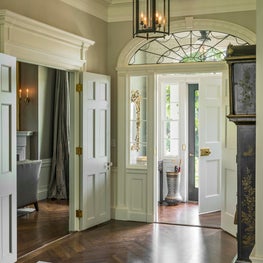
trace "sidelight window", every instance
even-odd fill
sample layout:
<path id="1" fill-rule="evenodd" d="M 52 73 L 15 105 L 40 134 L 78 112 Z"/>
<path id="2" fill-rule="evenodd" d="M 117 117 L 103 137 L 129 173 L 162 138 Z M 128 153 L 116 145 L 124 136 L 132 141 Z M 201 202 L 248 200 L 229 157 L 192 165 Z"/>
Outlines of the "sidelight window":
<path id="1" fill-rule="evenodd" d="M 132 165 L 143 165 L 143 166 L 147 165 L 147 104 L 147 76 L 133 76 L 130 78 L 129 101 L 129 111 L 130 115 L 129 126 L 130 126 L 129 133 L 129 163 Z"/>

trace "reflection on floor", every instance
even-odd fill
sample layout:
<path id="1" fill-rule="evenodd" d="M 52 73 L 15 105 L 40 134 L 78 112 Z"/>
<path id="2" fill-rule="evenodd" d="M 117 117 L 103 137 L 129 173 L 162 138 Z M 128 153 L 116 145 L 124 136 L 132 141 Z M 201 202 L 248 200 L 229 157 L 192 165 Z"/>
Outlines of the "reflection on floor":
<path id="1" fill-rule="evenodd" d="M 48 243 L 64 236 L 68 234 L 69 215 L 68 200 L 43 200 L 39 202 L 39 212 L 35 211 L 31 213 L 26 214 L 17 218 L 17 240 L 18 258 Z"/>
<path id="2" fill-rule="evenodd" d="M 111 221 L 98 227 L 95 227 L 89 230 L 74 233 L 66 237 L 44 247 L 34 252 L 19 260 L 17 263 L 35 263 L 39 261 L 58 263 L 143 263 L 231 263 L 235 255 L 237 247 L 235 238 L 220 229 L 182 226 L 167 224 L 149 224 L 137 222 L 111 220 Z"/>
<path id="3" fill-rule="evenodd" d="M 159 205 L 158 212 L 158 222 L 161 223 L 165 223 L 183 225 L 188 225 L 208 227 L 220 228 L 221 222 L 221 214 L 220 212 L 216 212 L 205 214 L 199 215 L 198 207 L 198 203 L 181 203 L 177 205 L 169 205 L 171 206 L 165 205 Z"/>

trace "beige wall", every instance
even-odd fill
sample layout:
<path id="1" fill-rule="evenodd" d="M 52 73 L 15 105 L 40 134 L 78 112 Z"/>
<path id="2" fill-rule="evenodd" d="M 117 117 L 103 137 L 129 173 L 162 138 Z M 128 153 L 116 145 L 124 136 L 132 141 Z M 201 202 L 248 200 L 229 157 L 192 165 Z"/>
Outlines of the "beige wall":
<path id="1" fill-rule="evenodd" d="M 72 7 L 60 1 L 52 0 L 0 0 L 0 9 L 6 9 L 41 22 L 89 39 L 95 41 L 95 45 L 88 50 L 87 70 L 96 73 L 106 74 L 107 50 L 107 23 L 97 18 Z"/>
<path id="2" fill-rule="evenodd" d="M 91 40 L 95 41 L 95 45 L 90 47 L 88 51 L 87 67 L 87 71 L 97 73 L 111 75 L 112 79 L 112 92 L 111 90 L 112 104 L 111 114 L 112 120 L 111 137 L 114 143 L 117 139 L 117 81 L 116 66 L 119 55 L 121 51 L 132 38 L 132 23 L 127 21 L 123 22 L 119 22 L 107 23 L 101 20 L 72 7 L 60 1 L 50 0 L 0 0 L 0 9 L 6 9 L 31 18 L 66 31 L 85 37 Z M 218 14 L 213 14 L 201 16 L 197 16 L 194 18 L 202 18 L 223 20 L 241 25 L 249 29 L 254 32 L 256 31 L 256 11 L 248 11 L 242 12 Z M 117 148 L 113 145 L 111 154 L 114 165 L 116 165 L 117 159 Z M 175 21 L 181 20 L 185 17 L 170 18 Z"/>
<path id="3" fill-rule="evenodd" d="M 116 71 L 117 61 L 121 51 L 130 40 L 132 40 L 132 26 L 131 22 L 120 22 L 116 23 L 109 23 L 108 26 L 108 74 L 111 75 L 111 83 L 112 87 L 111 96 L 112 105 L 111 110 L 111 137 L 113 141 L 117 141 L 117 101 L 117 76 Z M 111 159 L 115 167 L 117 162 L 117 145 L 112 144 Z"/>

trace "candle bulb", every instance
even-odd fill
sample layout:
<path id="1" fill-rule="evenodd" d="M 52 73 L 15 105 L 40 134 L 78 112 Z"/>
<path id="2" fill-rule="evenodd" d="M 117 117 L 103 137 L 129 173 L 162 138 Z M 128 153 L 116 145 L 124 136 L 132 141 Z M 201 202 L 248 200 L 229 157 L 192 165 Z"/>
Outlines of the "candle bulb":
<path id="1" fill-rule="evenodd" d="M 22 89 L 19 89 L 19 99 L 23 98 L 22 97 Z"/>
<path id="2" fill-rule="evenodd" d="M 29 90 L 27 87 L 26 92 L 25 102 L 27 105 L 30 101 L 29 94 Z"/>

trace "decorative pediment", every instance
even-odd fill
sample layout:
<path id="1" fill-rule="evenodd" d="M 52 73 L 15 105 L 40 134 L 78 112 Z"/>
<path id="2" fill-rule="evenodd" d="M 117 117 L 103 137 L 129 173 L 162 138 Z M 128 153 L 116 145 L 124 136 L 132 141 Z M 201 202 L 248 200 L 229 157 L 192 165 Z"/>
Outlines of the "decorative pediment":
<path id="1" fill-rule="evenodd" d="M 31 19 L 6 10 L 0 10 L 0 52 L 3 53 L 8 54 L 17 58 L 17 60 L 50 67 L 68 70 L 81 70 L 86 62 L 86 54 L 89 47 L 96 42 L 90 40 L 70 33 Z"/>

